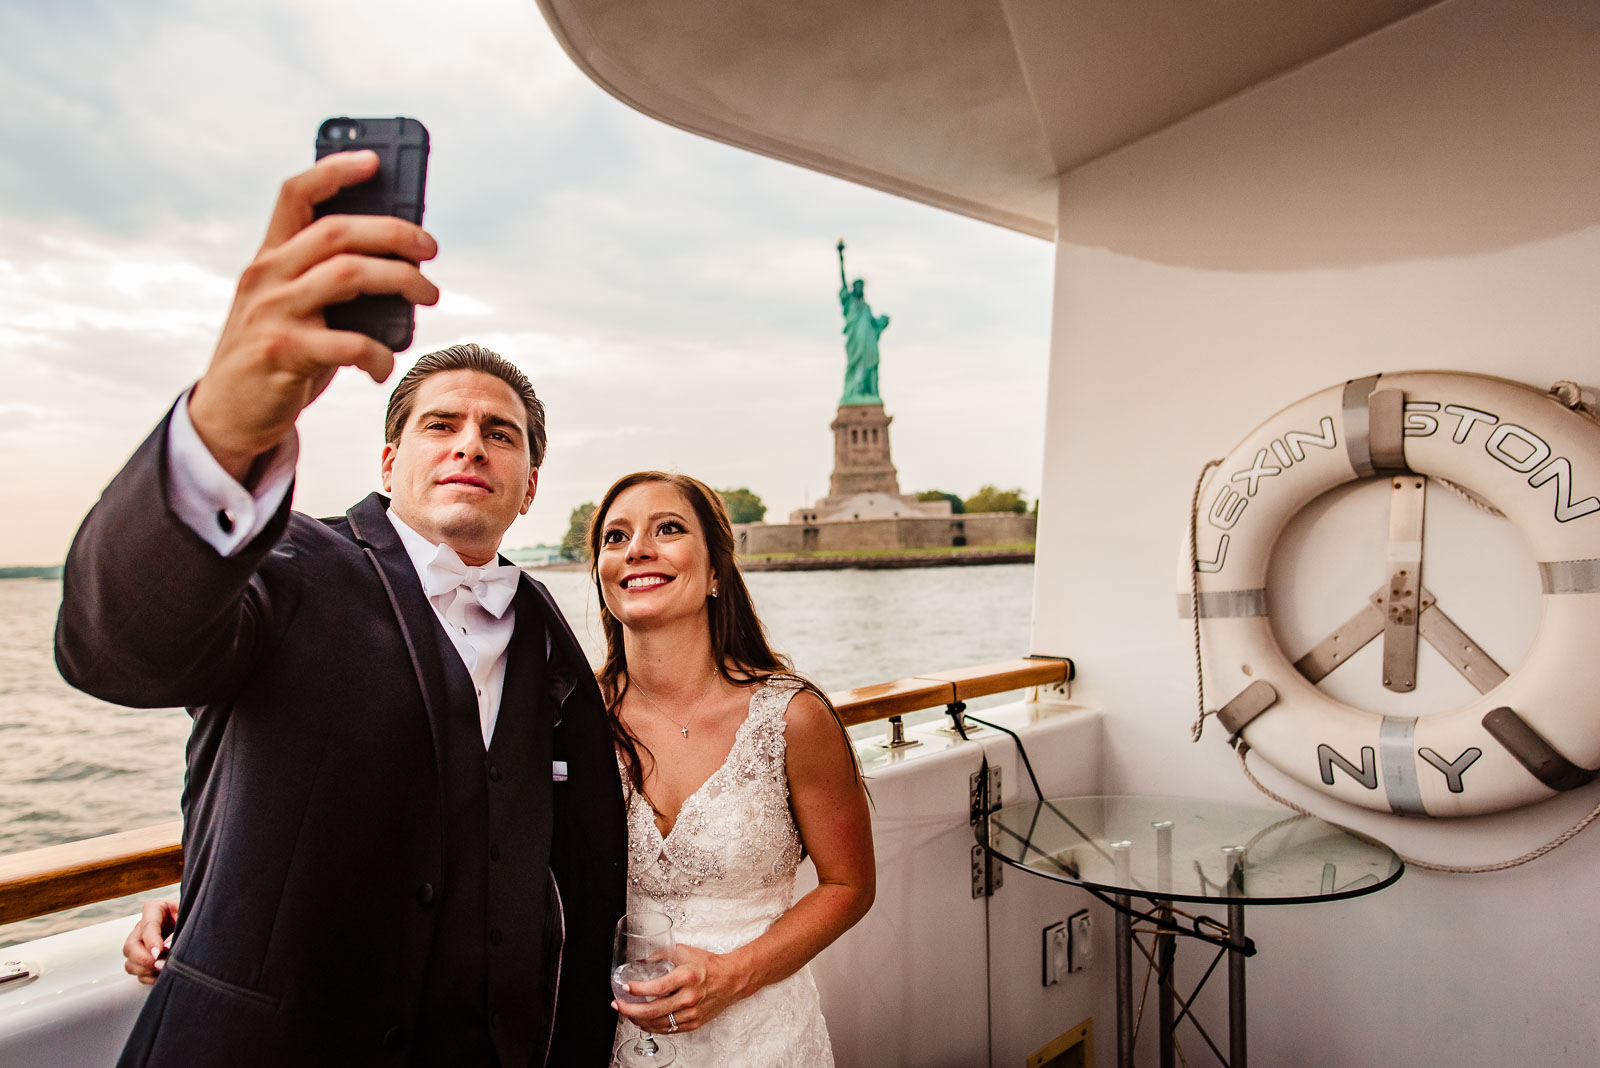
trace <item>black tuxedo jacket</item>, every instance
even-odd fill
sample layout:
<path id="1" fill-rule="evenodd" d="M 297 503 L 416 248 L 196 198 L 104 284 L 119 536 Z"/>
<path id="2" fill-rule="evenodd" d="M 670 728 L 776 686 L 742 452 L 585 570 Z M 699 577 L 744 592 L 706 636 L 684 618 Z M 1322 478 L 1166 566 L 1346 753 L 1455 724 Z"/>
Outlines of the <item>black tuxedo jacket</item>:
<path id="1" fill-rule="evenodd" d="M 221 557 L 171 512 L 165 487 L 165 420 L 117 475 L 82 525 L 67 560 L 56 644 L 58 665 L 68 682 L 103 699 L 135 707 L 187 706 L 194 717 L 183 796 L 185 867 L 175 947 L 128 1043 L 126 1064 L 410 1064 L 408 1028 L 419 1012 L 436 927 L 433 897 L 447 879 L 439 739 L 448 643 L 376 493 L 337 519 L 317 521 L 283 507 L 264 532 L 232 558 Z M 513 904 L 517 928 L 545 932 L 543 959 L 507 963 L 522 1042 L 509 1047 L 531 1064 L 605 1065 L 615 1024 L 607 976 L 613 925 L 625 906 L 626 832 L 617 765 L 598 689 L 576 640 L 543 585 L 522 577 L 511 656 L 544 654 L 540 699 L 512 706 L 517 660 L 509 661 L 498 734 L 511 716 L 538 714 L 539 751 L 567 763 L 568 779 L 556 783 L 544 767 L 528 769 L 507 859 L 526 895 Z"/>

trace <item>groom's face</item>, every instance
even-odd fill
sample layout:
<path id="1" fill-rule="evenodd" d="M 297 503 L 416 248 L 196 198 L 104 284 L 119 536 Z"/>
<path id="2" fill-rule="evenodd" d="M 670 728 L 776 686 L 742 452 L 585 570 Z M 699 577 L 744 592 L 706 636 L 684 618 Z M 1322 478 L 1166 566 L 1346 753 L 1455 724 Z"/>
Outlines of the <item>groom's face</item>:
<path id="1" fill-rule="evenodd" d="M 437 373 L 421 383 L 398 441 L 385 444 L 382 463 L 383 488 L 392 495 L 392 507 L 399 518 L 433 542 L 450 545 L 467 564 L 477 565 L 491 561 L 507 528 L 518 514 L 526 512 L 534 496 L 538 472 L 531 466 L 524 404 L 513 390 L 497 377 L 477 371 L 461 370 Z"/>

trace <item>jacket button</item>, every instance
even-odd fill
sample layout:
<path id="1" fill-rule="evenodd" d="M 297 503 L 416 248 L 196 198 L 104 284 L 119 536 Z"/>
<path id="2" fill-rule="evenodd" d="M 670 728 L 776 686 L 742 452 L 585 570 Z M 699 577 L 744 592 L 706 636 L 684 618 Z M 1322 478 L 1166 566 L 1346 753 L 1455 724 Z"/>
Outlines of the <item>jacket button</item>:
<path id="1" fill-rule="evenodd" d="M 491 945 L 496 946 L 500 945 L 502 941 L 502 932 L 497 928 L 491 928 L 488 933 L 488 939 Z"/>
<path id="2" fill-rule="evenodd" d="M 497 843 L 491 843 L 489 847 L 489 856 L 491 861 L 498 862 L 500 858 L 500 849 Z"/>
<path id="3" fill-rule="evenodd" d="M 395 1026 L 384 1035 L 383 1042 L 384 1048 L 391 1050 L 402 1050 L 408 1046 L 410 1039 L 410 1030 L 404 1026 Z"/>
<path id="4" fill-rule="evenodd" d="M 490 764 L 488 768 L 488 776 L 491 781 L 499 782 L 502 777 L 500 769 L 494 764 Z"/>
<path id="5" fill-rule="evenodd" d="M 435 900 L 435 890 L 431 883 L 424 882 L 417 890 L 416 897 L 418 904 L 424 907 L 429 907 Z"/>

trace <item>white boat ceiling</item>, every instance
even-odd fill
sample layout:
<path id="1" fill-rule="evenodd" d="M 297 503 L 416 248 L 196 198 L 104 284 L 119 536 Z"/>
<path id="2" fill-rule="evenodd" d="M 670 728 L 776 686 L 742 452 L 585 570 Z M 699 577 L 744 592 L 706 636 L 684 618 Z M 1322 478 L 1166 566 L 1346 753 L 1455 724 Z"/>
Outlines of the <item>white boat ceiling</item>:
<path id="1" fill-rule="evenodd" d="M 809 3 L 727 3 L 722 0 L 539 0 L 556 35 L 582 70 L 618 98 L 651 116 L 704 136 L 1042 238 L 1056 237 L 1057 177 L 1427 7 L 1432 0 L 1351 0 L 1337 4 L 1249 0 L 1041 0 L 910 2 L 903 0 L 821 0 Z"/>

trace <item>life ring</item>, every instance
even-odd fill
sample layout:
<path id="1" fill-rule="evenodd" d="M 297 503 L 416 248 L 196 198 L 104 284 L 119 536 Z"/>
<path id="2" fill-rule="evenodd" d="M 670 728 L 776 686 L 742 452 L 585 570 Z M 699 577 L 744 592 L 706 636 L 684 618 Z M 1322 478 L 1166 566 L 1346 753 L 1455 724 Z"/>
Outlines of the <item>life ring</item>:
<path id="1" fill-rule="evenodd" d="M 1217 715 L 1227 730 L 1289 777 L 1344 801 L 1385 812 L 1440 817 L 1486 814 L 1540 801 L 1593 780 L 1600 765 L 1600 495 L 1600 424 L 1548 393 L 1505 379 L 1465 373 L 1425 371 L 1372 376 L 1331 387 L 1287 407 L 1254 430 L 1208 475 L 1198 498 L 1194 555 L 1205 693 L 1221 704 Z M 1362 711 L 1325 695 L 1314 683 L 1341 654 L 1326 642 L 1294 663 L 1278 645 L 1266 614 L 1266 573 L 1272 547 L 1290 518 L 1317 496 L 1346 482 L 1385 475 L 1422 484 L 1421 476 L 1447 480 L 1491 502 L 1517 527 L 1537 560 L 1543 585 L 1539 628 L 1524 662 L 1507 676 L 1447 623 L 1434 609 L 1407 558 L 1421 553 L 1420 516 L 1414 545 L 1391 532 L 1389 581 L 1373 595 L 1373 607 L 1346 625 L 1357 640 L 1372 639 L 1373 613 L 1383 631 L 1386 671 L 1391 653 L 1403 664 L 1409 626 L 1413 667 L 1417 632 L 1444 652 L 1453 639 L 1463 674 L 1478 667 L 1480 696 L 1455 710 L 1411 718 Z M 1191 559 L 1185 551 L 1179 587 L 1179 614 L 1192 620 Z M 1410 680 L 1395 678 L 1385 684 L 1400 689 Z"/>

